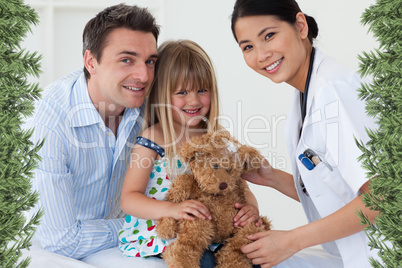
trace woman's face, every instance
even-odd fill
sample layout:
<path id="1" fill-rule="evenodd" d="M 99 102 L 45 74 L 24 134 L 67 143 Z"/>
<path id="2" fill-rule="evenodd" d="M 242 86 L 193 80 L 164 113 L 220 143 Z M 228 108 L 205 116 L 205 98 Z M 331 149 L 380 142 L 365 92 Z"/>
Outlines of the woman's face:
<path id="1" fill-rule="evenodd" d="M 255 16 L 250 16 L 239 18 L 235 25 L 235 33 L 240 47 L 247 65 L 258 73 L 269 78 L 271 80 L 276 83 L 286 82 L 300 90 L 304 90 L 304 86 L 308 71 L 309 53 L 306 52 L 312 49 L 307 37 L 308 31 L 308 27 L 303 14 L 299 12 L 296 17 L 296 22 L 294 26 L 287 22 L 282 21 L 271 15 Z"/>

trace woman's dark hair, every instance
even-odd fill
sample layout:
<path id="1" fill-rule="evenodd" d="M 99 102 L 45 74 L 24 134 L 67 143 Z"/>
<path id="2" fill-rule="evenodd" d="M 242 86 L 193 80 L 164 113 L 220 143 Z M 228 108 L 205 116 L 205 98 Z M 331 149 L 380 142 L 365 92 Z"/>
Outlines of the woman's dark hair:
<path id="1" fill-rule="evenodd" d="M 299 6 L 295 0 L 237 0 L 235 3 L 231 19 L 231 27 L 234 37 L 238 42 L 235 32 L 235 24 L 239 18 L 250 16 L 265 15 L 272 15 L 283 21 L 285 21 L 293 25 L 295 24 L 296 20 L 296 14 L 301 11 Z M 314 18 L 303 13 L 305 15 L 309 30 L 308 34 L 308 38 L 311 44 L 313 43 L 313 39 L 317 37 L 318 33 L 318 26 Z"/>
<path id="2" fill-rule="evenodd" d="M 157 41 L 159 33 L 159 27 L 156 23 L 154 17 L 150 14 L 146 8 L 142 8 L 135 5 L 131 6 L 123 4 L 117 4 L 119 5 L 110 6 L 99 13 L 86 24 L 83 33 L 83 56 L 86 50 L 90 50 L 96 60 L 101 61 L 102 52 L 106 42 L 106 40 L 110 32 L 117 28 L 125 28 L 130 30 L 139 31 L 147 33 L 152 33 L 156 40 Z M 90 75 L 84 66 L 84 71 L 86 79 L 90 79 Z"/>

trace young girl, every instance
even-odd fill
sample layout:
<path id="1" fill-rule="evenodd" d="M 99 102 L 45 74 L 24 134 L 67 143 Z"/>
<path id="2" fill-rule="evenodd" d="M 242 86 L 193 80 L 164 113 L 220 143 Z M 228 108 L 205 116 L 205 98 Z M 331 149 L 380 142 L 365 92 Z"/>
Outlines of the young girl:
<path id="1" fill-rule="evenodd" d="M 159 58 L 156 65 L 156 77 L 148 100 L 145 118 L 148 126 L 138 138 L 134 147 L 122 190 L 121 207 L 127 215 L 123 230 L 119 232 L 120 248 L 125 256 L 138 256 L 143 257 L 155 255 L 159 255 L 170 242 L 158 238 L 155 229 L 155 220 L 165 217 L 182 218 L 190 221 L 197 217 L 203 220 L 210 220 L 211 216 L 206 206 L 195 200 L 190 200 L 180 203 L 174 203 L 163 201 L 175 175 L 185 172 L 186 165 L 176 158 L 177 153 L 183 143 L 194 137 L 202 135 L 208 131 L 216 131 L 221 129 L 218 123 L 218 116 L 219 112 L 217 84 L 212 63 L 205 51 L 194 42 L 187 40 L 164 42 L 159 49 Z M 234 225 L 244 225 L 250 221 L 258 222 L 259 214 L 256 200 L 251 191 L 246 204 L 235 204 L 239 211 L 234 220 Z M 213 267 L 213 258 L 208 265 L 203 267 Z"/>
<path id="2" fill-rule="evenodd" d="M 276 83 L 284 82 L 294 87 L 295 91 L 292 107 L 286 123 L 286 136 L 293 174 L 272 168 L 262 168 L 256 173 L 246 177 L 250 182 L 271 187 L 296 200 L 300 201 L 310 223 L 289 231 L 274 230 L 256 234 L 250 237 L 254 242 L 244 246 L 241 250 L 262 267 L 271 267 L 288 259 L 302 249 L 321 244 L 327 253 L 315 267 L 369 267 L 369 257 L 378 258 L 376 251 L 370 249 L 368 240 L 356 211 L 362 211 L 373 223 L 377 214 L 364 205 L 361 194 L 369 191 L 370 181 L 358 160 L 362 153 L 357 146 L 355 140 L 367 142 L 369 138 L 365 128 L 376 129 L 375 119 L 366 115 L 364 101 L 359 99 L 357 89 L 361 86 L 362 78 L 354 72 L 325 55 L 318 49 L 313 47 L 313 41 L 318 33 L 318 27 L 314 18 L 303 14 L 295 0 L 236 0 L 232 16 L 232 31 L 248 66 L 260 74 Z M 294 267 L 301 267 L 300 263 L 294 263 Z"/>

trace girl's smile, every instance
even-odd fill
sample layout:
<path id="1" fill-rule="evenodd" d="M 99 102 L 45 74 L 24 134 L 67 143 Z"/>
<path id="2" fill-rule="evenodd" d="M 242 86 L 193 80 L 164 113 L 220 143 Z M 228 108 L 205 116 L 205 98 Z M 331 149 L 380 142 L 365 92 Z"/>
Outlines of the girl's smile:
<path id="1" fill-rule="evenodd" d="M 197 109 L 184 109 L 183 111 L 190 116 L 195 116 L 199 114 L 201 110 L 201 108 Z"/>

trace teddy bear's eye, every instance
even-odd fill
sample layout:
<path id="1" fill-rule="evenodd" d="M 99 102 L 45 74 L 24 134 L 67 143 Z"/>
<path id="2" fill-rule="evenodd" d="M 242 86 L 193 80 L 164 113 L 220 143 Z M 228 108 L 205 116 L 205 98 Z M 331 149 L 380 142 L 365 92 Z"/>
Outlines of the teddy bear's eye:
<path id="1" fill-rule="evenodd" d="M 213 169 L 217 170 L 219 167 L 217 164 L 214 164 L 213 167 Z"/>

